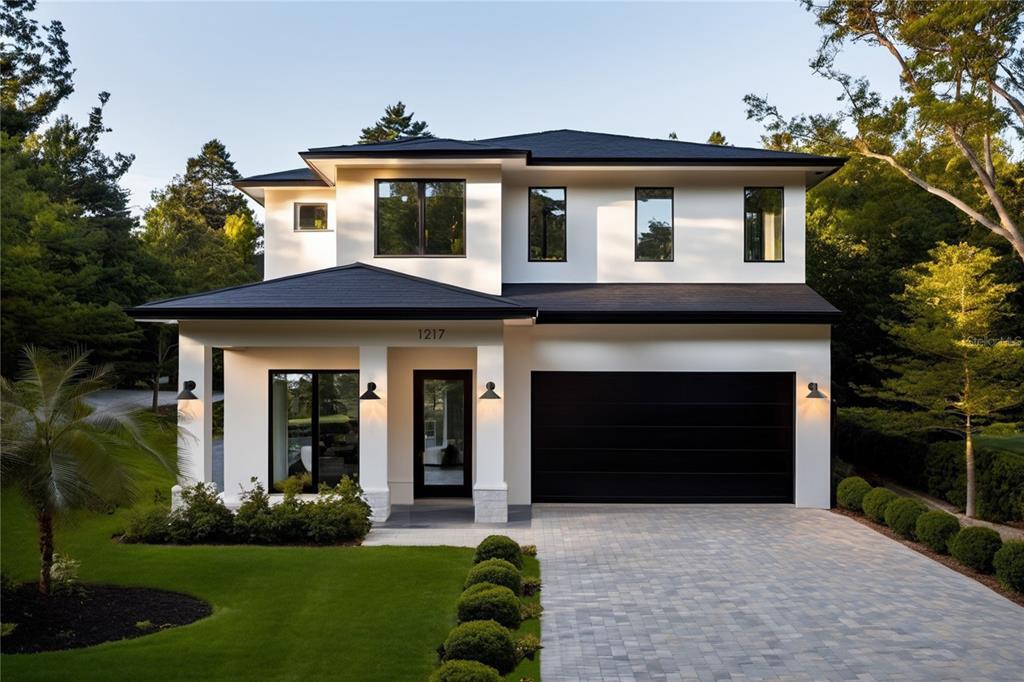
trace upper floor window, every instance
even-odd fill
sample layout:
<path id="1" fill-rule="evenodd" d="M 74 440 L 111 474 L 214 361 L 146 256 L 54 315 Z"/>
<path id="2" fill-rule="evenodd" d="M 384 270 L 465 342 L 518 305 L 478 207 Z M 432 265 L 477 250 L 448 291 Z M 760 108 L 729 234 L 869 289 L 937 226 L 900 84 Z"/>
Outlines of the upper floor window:
<path id="1" fill-rule="evenodd" d="M 635 193 L 636 244 L 635 249 L 635 260 L 640 261 L 673 261 L 673 188 L 636 188 Z"/>
<path id="2" fill-rule="evenodd" d="M 465 227 L 465 180 L 377 180 L 376 185 L 376 256 L 464 256 L 466 252 Z"/>
<path id="3" fill-rule="evenodd" d="M 744 191 L 744 245 L 746 262 L 780 262 L 784 261 L 783 244 L 783 189 L 779 187 L 746 187 Z"/>
<path id="4" fill-rule="evenodd" d="M 529 188 L 528 244 L 530 261 L 566 261 L 566 188 Z"/>
<path id="5" fill-rule="evenodd" d="M 295 206 L 295 212 L 294 229 L 297 231 L 309 231 L 324 230 L 328 229 L 328 209 L 326 203 L 297 203 Z"/>

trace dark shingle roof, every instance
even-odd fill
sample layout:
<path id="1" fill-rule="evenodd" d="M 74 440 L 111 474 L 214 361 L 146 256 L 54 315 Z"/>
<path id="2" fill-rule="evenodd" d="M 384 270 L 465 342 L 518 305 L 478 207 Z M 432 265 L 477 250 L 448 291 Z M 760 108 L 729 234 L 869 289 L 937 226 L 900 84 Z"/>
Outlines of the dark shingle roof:
<path id="1" fill-rule="evenodd" d="M 250 284 L 153 302 L 126 310 L 128 315 L 137 319 L 497 319 L 533 317 L 535 310 L 498 297 L 360 263 L 347 265 Z"/>
<path id="2" fill-rule="evenodd" d="M 236 187 L 263 186 L 276 184 L 299 185 L 327 186 L 326 182 L 309 167 L 250 176 L 233 182 Z"/>
<path id="3" fill-rule="evenodd" d="M 458 156 L 506 156 L 525 155 L 529 164 L 643 163 L 694 165 L 702 164 L 777 165 L 810 165 L 841 166 L 845 158 L 751 148 L 696 143 L 563 129 L 467 141 L 442 138 L 411 138 L 370 145 L 344 145 L 312 148 L 300 154 L 305 158 L 376 156 L 427 156 L 432 154 Z"/>
<path id="4" fill-rule="evenodd" d="M 521 305 L 538 309 L 538 323 L 699 323 L 732 322 L 828 323 L 838 318 L 841 313 L 806 284 L 793 283 L 773 284 L 750 283 L 730 284 L 673 283 L 669 284 L 627 283 L 582 283 L 578 284 L 504 284 L 502 296 Z"/>

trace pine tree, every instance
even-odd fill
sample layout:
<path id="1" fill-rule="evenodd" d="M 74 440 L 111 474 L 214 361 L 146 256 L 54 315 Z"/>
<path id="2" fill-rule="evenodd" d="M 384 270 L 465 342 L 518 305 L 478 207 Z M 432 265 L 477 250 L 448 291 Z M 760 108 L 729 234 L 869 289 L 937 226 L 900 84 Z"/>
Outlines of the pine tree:
<path id="1" fill-rule="evenodd" d="M 406 105 L 400 101 L 395 104 L 387 106 L 384 114 L 373 126 L 362 129 L 359 144 L 369 144 L 394 140 L 401 138 L 434 137 L 432 133 L 427 129 L 427 123 L 423 121 L 413 121 L 414 112 L 406 113 Z"/>
<path id="2" fill-rule="evenodd" d="M 724 146 L 729 145 L 724 134 L 719 131 L 715 130 L 709 136 L 707 143 L 714 145 Z"/>

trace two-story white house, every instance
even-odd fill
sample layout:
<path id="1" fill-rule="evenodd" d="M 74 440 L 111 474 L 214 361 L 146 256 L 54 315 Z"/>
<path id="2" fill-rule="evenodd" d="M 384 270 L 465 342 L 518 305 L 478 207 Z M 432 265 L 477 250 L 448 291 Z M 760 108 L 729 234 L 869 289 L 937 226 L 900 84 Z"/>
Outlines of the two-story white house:
<path id="1" fill-rule="evenodd" d="M 473 141 L 424 138 L 377 144 L 312 148 L 300 154 L 304 168 L 246 178 L 235 185 L 265 207 L 265 282 L 145 304 L 129 311 L 135 319 L 179 323 L 180 404 L 190 435 L 182 439 L 190 480 L 212 480 L 211 351 L 221 347 L 224 357 L 224 482 L 229 502 L 255 476 L 271 488 L 289 476 L 304 476 L 310 489 L 357 474 L 379 521 L 395 506 L 430 497 L 471 497 L 479 522 L 505 522 L 509 506 L 540 502 L 775 502 L 826 508 L 830 501 L 830 324 L 840 313 L 805 284 L 805 192 L 844 164 L 842 158 L 562 130 Z"/>

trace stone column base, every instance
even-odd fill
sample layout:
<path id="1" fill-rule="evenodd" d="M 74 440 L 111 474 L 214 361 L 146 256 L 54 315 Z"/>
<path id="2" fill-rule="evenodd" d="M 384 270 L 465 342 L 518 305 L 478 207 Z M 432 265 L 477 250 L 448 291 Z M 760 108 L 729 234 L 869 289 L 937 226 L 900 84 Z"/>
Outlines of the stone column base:
<path id="1" fill-rule="evenodd" d="M 386 521 L 390 514 L 390 492 L 388 488 L 381 490 L 364 490 L 365 497 L 367 502 L 371 508 L 371 522 L 380 523 Z"/>
<path id="2" fill-rule="evenodd" d="M 508 523 L 508 495 L 507 488 L 493 489 L 475 488 L 473 492 L 474 508 L 474 519 L 476 523 Z"/>

